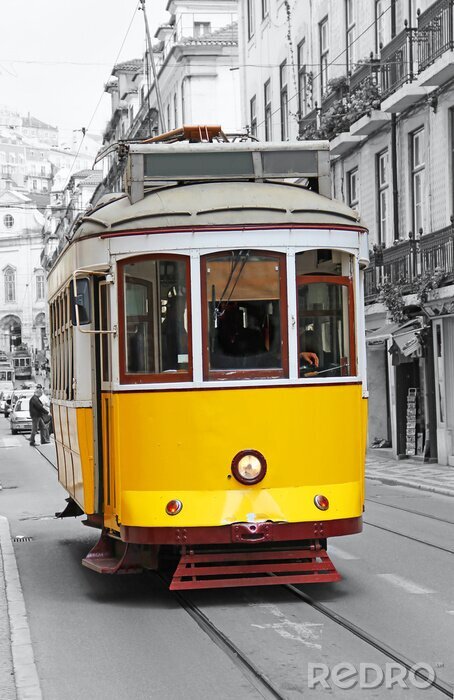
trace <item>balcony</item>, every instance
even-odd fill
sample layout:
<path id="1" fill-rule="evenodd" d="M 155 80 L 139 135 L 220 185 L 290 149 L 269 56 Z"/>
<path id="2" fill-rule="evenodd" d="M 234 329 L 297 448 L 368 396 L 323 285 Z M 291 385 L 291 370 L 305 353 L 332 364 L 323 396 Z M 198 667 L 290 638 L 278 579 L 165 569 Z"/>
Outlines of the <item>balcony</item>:
<path id="1" fill-rule="evenodd" d="M 315 108 L 303 116 L 302 116 L 299 122 L 299 140 L 313 140 L 321 137 L 318 135 L 319 121 L 319 110 Z"/>
<path id="2" fill-rule="evenodd" d="M 412 289 L 412 284 L 416 276 L 416 268 L 415 245 L 413 240 L 409 239 L 384 250 L 383 253 L 383 277 L 394 284 L 406 280 L 403 291 L 409 293 Z"/>
<path id="3" fill-rule="evenodd" d="M 337 156 L 341 156 L 345 154 L 354 148 L 358 145 L 363 141 L 365 137 L 363 136 L 352 135 L 349 131 L 345 131 L 347 132 L 342 132 L 330 141 L 330 153 L 331 157 Z"/>
<path id="4" fill-rule="evenodd" d="M 365 303 L 370 304 L 377 301 L 380 283 L 386 279 L 392 283 L 402 285 L 402 293 L 407 294 L 414 293 L 429 276 L 438 271 L 442 274 L 442 285 L 454 284 L 454 217 L 450 225 L 416 239 L 413 236 L 407 240 L 371 255 L 369 268 L 365 272 Z"/>
<path id="5" fill-rule="evenodd" d="M 417 43 L 418 47 L 418 74 L 424 73 L 421 77 L 421 85 L 438 86 L 454 77 L 454 64 L 451 52 L 454 48 L 453 6 L 454 0 L 439 0 L 434 3 L 424 12 L 418 15 Z"/>
<path id="6" fill-rule="evenodd" d="M 375 256 L 371 254 L 369 267 L 365 270 L 364 279 L 364 283 L 365 305 L 376 303 L 379 291 L 378 289 L 379 283 L 379 269 L 376 265 L 375 260 Z"/>
<path id="7" fill-rule="evenodd" d="M 381 87 L 382 103 L 381 107 L 383 111 L 394 113 L 403 111 L 414 104 L 427 94 L 427 90 L 414 82 L 415 78 L 414 54 L 414 30 L 405 26 L 404 30 L 394 37 L 381 51 Z"/>
<path id="8" fill-rule="evenodd" d="M 442 229 L 423 236 L 419 239 L 421 274 L 425 275 L 432 272 L 437 269 L 446 275 L 445 282 L 450 282 L 454 281 L 454 228 L 452 224 Z"/>
<path id="9" fill-rule="evenodd" d="M 380 284 L 386 280 L 397 285 L 404 282 L 402 290 L 405 295 L 413 291 L 413 285 L 417 275 L 417 268 L 416 245 L 414 239 L 409 239 L 392 246 L 376 252 L 370 259 L 370 266 L 365 272 L 365 304 L 376 303 Z"/>

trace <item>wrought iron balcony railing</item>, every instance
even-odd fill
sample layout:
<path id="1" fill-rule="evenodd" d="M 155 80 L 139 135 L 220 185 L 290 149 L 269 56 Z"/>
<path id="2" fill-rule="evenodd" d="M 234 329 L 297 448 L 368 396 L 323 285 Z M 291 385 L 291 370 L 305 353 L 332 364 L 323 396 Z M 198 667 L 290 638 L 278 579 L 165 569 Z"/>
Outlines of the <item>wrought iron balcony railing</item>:
<path id="1" fill-rule="evenodd" d="M 386 45 L 382 49 L 380 58 L 381 66 L 381 90 L 382 100 L 386 98 L 404 84 L 412 80 L 414 76 L 413 69 L 412 46 L 412 30 L 406 27 L 398 34 Z"/>
<path id="2" fill-rule="evenodd" d="M 454 0 L 439 0 L 431 5 L 426 11 L 418 15 L 417 41 L 418 47 L 418 72 L 420 73 L 430 65 L 440 56 L 445 52 L 454 48 L 453 14 L 454 4 Z"/>
<path id="3" fill-rule="evenodd" d="M 454 217 L 452 223 L 444 228 L 422 236 L 418 240 L 411 235 L 409 239 L 391 247 L 381 250 L 371 255 L 369 268 L 365 271 L 365 303 L 369 304 L 377 301 L 380 284 L 385 281 L 402 285 L 402 290 L 405 295 L 414 292 L 418 281 L 438 270 L 444 274 L 443 284 L 454 283 Z"/>
<path id="4" fill-rule="evenodd" d="M 446 281 L 452 281 L 454 278 L 454 230 L 453 223 L 445 228 L 423 236 L 419 240 L 419 244 L 421 267 L 421 275 L 433 272 L 437 269 L 446 274 Z"/>

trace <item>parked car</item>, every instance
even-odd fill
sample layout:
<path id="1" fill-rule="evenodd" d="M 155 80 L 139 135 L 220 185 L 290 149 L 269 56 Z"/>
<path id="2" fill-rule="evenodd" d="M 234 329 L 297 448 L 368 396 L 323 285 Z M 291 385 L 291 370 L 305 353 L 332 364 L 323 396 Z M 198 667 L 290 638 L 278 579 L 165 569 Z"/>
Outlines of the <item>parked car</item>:
<path id="1" fill-rule="evenodd" d="M 31 432 L 32 426 L 32 421 L 29 410 L 29 398 L 24 397 L 17 400 L 11 412 L 10 419 L 11 433 L 14 435 L 20 431 Z"/>
<path id="2" fill-rule="evenodd" d="M 9 414 L 11 410 L 11 403 L 13 392 L 11 391 L 5 391 L 3 394 L 2 407 L 3 405 L 3 413 L 5 418 L 8 418 Z"/>
<path id="3" fill-rule="evenodd" d="M 5 413 L 5 407 L 7 404 L 7 402 L 11 400 L 11 393 L 13 392 L 7 391 L 1 391 L 0 394 L 0 413 Z"/>
<path id="4" fill-rule="evenodd" d="M 6 404 L 4 412 L 5 418 L 9 417 L 16 403 L 20 399 L 25 398 L 28 403 L 34 393 L 34 389 L 15 389 L 11 394 L 10 399 Z"/>

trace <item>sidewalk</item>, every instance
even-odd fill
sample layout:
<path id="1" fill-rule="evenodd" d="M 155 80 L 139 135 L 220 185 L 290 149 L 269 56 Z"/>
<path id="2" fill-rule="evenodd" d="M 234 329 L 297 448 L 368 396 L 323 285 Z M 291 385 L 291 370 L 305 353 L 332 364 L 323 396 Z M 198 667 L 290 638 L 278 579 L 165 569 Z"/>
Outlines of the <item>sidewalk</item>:
<path id="1" fill-rule="evenodd" d="M 428 464 L 416 459 L 397 460 L 393 458 L 391 449 L 383 448 L 369 449 L 366 456 L 366 478 L 379 481 L 386 484 L 407 486 L 448 496 L 454 496 L 454 468 L 437 464 Z"/>

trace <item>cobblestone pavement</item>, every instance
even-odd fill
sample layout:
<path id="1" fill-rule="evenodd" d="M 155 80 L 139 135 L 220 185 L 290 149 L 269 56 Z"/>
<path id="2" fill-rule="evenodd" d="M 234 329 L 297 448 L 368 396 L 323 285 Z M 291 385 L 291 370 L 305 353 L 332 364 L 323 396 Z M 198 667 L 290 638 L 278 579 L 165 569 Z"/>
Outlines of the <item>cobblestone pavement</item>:
<path id="1" fill-rule="evenodd" d="M 366 478 L 380 481 L 384 483 L 402 485 L 449 496 L 454 496 L 454 467 L 424 463 L 416 459 L 394 460 L 391 451 L 385 448 L 368 450 L 366 461 Z"/>

